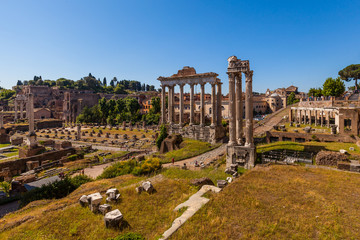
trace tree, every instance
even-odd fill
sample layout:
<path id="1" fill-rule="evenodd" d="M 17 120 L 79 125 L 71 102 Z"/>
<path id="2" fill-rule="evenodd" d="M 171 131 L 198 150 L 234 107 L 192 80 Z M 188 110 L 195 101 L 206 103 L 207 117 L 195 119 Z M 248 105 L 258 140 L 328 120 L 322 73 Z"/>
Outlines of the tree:
<path id="1" fill-rule="evenodd" d="M 103 86 L 105 86 L 106 88 L 107 84 L 107 80 L 105 76 L 103 79 Z"/>
<path id="2" fill-rule="evenodd" d="M 333 96 L 337 97 L 342 95 L 344 93 L 345 89 L 345 85 L 343 81 L 339 77 L 335 79 L 331 78 L 326 79 L 326 80 L 323 85 L 323 95 L 326 96 Z"/>
<path id="3" fill-rule="evenodd" d="M 310 88 L 309 91 L 308 95 L 311 96 L 316 97 L 320 97 L 324 94 L 322 94 L 322 89 L 320 88 Z"/>
<path id="4" fill-rule="evenodd" d="M 287 105 L 291 105 L 298 102 L 300 101 L 297 99 L 296 100 L 295 94 L 294 92 L 291 92 L 287 99 Z"/>
<path id="5" fill-rule="evenodd" d="M 156 113 L 160 113 L 161 109 L 160 101 L 160 97 L 155 97 L 151 98 L 152 109 L 151 107 L 150 112 L 156 114 Z"/>
<path id="6" fill-rule="evenodd" d="M 164 124 L 162 124 L 160 128 L 160 133 L 157 139 L 156 140 L 156 144 L 158 148 L 159 150 L 161 146 L 161 144 L 166 137 L 168 136 L 167 131 L 167 130 Z"/>
<path id="7" fill-rule="evenodd" d="M 357 80 L 360 79 L 360 64 L 352 64 L 339 71 L 339 73 L 338 73 L 341 79 L 346 81 L 349 82 L 354 80 L 355 82 L 355 89 L 359 88 L 358 87 Z"/>
<path id="8" fill-rule="evenodd" d="M 0 92 L 0 99 L 4 99 L 7 100 L 14 96 L 15 96 L 16 92 L 13 90 L 5 89 L 1 89 Z"/>
<path id="9" fill-rule="evenodd" d="M 20 80 L 17 81 L 17 86 L 23 85 L 22 81 Z"/>

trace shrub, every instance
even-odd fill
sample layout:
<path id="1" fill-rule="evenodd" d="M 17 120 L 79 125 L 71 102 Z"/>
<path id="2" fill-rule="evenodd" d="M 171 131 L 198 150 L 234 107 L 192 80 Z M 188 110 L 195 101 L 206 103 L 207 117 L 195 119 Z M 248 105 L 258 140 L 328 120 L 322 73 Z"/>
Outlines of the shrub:
<path id="1" fill-rule="evenodd" d="M 161 146 L 161 144 L 166 137 L 168 136 L 166 127 L 163 123 L 160 128 L 160 133 L 157 139 L 156 140 L 156 144 L 158 148 L 159 150 Z"/>
<path id="2" fill-rule="evenodd" d="M 57 181 L 47 185 L 45 185 L 39 188 L 36 188 L 27 192 L 23 194 L 20 200 L 20 206 L 24 206 L 29 203 L 33 201 L 44 199 L 56 199 L 61 198 L 66 196 L 72 192 L 82 184 L 91 181 L 90 177 L 84 176 L 77 176 L 73 178 L 71 178 L 67 177 L 61 181 Z"/>
<path id="3" fill-rule="evenodd" d="M 118 162 L 106 168 L 100 176 L 98 176 L 98 179 L 109 178 L 111 178 L 127 174 L 140 175 L 148 174 L 160 169 L 161 168 L 160 159 L 158 158 L 150 158 L 142 162 L 138 162 L 135 160 L 130 160 Z"/>
<path id="4" fill-rule="evenodd" d="M 77 154 L 74 154 L 69 156 L 66 158 L 70 161 L 75 161 L 77 158 Z"/>

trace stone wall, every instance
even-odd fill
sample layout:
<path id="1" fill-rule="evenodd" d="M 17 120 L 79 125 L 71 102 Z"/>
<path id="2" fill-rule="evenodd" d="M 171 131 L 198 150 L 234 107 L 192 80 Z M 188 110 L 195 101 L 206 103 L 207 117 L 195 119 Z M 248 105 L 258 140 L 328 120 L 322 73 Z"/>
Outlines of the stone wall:
<path id="1" fill-rule="evenodd" d="M 306 133 L 302 133 L 280 132 L 271 132 L 267 131 L 266 134 L 266 139 L 267 143 L 278 141 L 289 141 L 298 142 L 311 141 L 315 140 L 311 137 L 315 134 L 317 140 L 321 142 L 344 142 L 355 143 L 356 139 L 351 137 L 348 135 L 334 135 L 326 134 Z"/>
<path id="2" fill-rule="evenodd" d="M 48 160 L 52 161 L 53 160 L 58 160 L 67 155 L 68 154 L 74 155 L 76 152 L 75 148 L 69 148 L 67 149 L 59 150 L 45 153 L 30 157 L 18 159 L 13 161 L 0 162 L 0 177 L 4 175 L 5 175 L 4 170 L 8 169 L 10 172 L 11 176 L 18 175 L 26 171 L 27 171 L 27 169 L 26 162 L 31 161 L 39 161 L 40 166 L 42 162 Z"/>
<path id="3" fill-rule="evenodd" d="M 178 125 L 173 125 L 169 126 L 169 133 L 172 134 L 181 134 L 184 138 L 188 138 L 213 143 L 213 144 L 217 142 L 222 140 L 225 136 L 225 131 L 223 127 L 221 126 L 214 127 L 206 126 L 203 127 L 199 125 L 196 125 L 181 127 Z"/>

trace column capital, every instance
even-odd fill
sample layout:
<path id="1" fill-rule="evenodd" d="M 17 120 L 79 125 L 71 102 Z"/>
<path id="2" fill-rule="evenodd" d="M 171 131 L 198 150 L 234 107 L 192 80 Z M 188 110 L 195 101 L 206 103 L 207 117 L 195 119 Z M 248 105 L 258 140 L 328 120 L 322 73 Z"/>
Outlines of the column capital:
<path id="1" fill-rule="evenodd" d="M 227 72 L 228 76 L 229 76 L 230 80 L 234 78 L 235 78 L 236 74 L 235 72 Z"/>
<path id="2" fill-rule="evenodd" d="M 252 81 L 253 74 L 253 70 L 251 70 L 245 73 L 246 77 L 246 81 L 249 82 L 247 81 Z"/>

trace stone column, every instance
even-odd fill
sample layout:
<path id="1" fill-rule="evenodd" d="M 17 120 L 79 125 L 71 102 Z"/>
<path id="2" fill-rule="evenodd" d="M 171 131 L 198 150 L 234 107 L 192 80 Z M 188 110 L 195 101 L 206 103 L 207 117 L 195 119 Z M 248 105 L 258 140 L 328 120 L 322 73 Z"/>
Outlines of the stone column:
<path id="1" fill-rule="evenodd" d="M 28 105 L 29 103 L 29 115 L 28 113 L 29 117 L 28 119 L 29 123 L 29 133 L 30 135 L 34 133 L 34 107 L 33 98 L 33 94 L 30 93 L 29 96 Z"/>
<path id="2" fill-rule="evenodd" d="M 312 112 L 310 108 L 309 113 L 309 125 L 312 125 Z"/>
<path id="3" fill-rule="evenodd" d="M 321 121 L 321 127 L 323 127 L 323 118 L 324 112 L 322 110 L 320 111 L 321 117 L 320 115 L 321 119 L 320 118 Z"/>
<path id="4" fill-rule="evenodd" d="M 245 101 L 246 127 L 246 144 L 244 145 L 252 147 L 254 146 L 253 135 L 253 101 L 252 84 L 252 80 L 253 72 L 252 70 L 246 73 L 246 97 Z"/>
<path id="5" fill-rule="evenodd" d="M 23 101 L 20 101 L 20 119 L 23 119 L 23 105 L 24 105 Z"/>
<path id="6" fill-rule="evenodd" d="M 171 124 L 173 123 L 173 98 L 174 86 L 169 86 L 168 89 L 169 87 L 168 102 L 168 123 Z"/>
<path id="7" fill-rule="evenodd" d="M 204 88 L 205 84 L 203 84 L 205 83 L 201 84 L 201 88 L 200 103 L 201 107 L 200 105 L 200 126 L 205 126 L 205 104 L 204 100 L 205 90 Z"/>
<path id="8" fill-rule="evenodd" d="M 184 84 L 180 84 L 180 94 L 179 99 L 180 97 L 179 102 L 179 125 L 182 126 L 183 126 L 184 122 L 184 105 L 183 94 L 183 90 Z"/>
<path id="9" fill-rule="evenodd" d="M 222 94 L 221 87 L 222 83 L 218 82 L 220 83 L 217 83 L 217 126 L 221 126 L 222 124 Z"/>
<path id="10" fill-rule="evenodd" d="M 327 111 L 327 121 L 328 119 L 327 123 L 327 127 L 330 127 L 330 111 Z"/>
<path id="11" fill-rule="evenodd" d="M 211 86 L 212 93 L 211 96 L 211 101 L 212 109 L 211 116 L 212 114 L 211 123 L 211 127 L 215 127 L 217 124 L 217 119 L 216 121 L 217 113 L 216 115 L 217 111 L 216 98 L 217 100 L 216 91 L 216 87 L 215 83 L 212 83 Z"/>
<path id="12" fill-rule="evenodd" d="M 236 81 L 236 90 L 235 88 L 236 94 L 236 136 L 237 144 L 242 145 L 243 145 L 243 113 L 242 94 L 242 77 L 241 73 L 237 73 L 235 77 Z"/>
<path id="13" fill-rule="evenodd" d="M 292 115 L 292 110 L 290 107 L 289 114 L 289 122 L 292 122 L 293 114 Z"/>
<path id="14" fill-rule="evenodd" d="M 16 121 L 18 117 L 18 111 L 17 113 L 18 109 L 18 103 L 16 99 L 14 101 L 14 109 L 15 113 L 14 120 Z"/>
<path id="15" fill-rule="evenodd" d="M 298 111 L 297 116 L 298 120 L 298 124 L 301 124 L 301 109 L 297 109 L 297 113 Z"/>
<path id="16" fill-rule="evenodd" d="M 190 122 L 189 124 L 190 126 L 194 124 L 194 84 L 190 84 Z"/>
<path id="17" fill-rule="evenodd" d="M 235 74 L 233 73 L 228 73 L 229 79 L 229 115 L 228 113 L 229 121 L 229 140 L 228 145 L 231 146 L 235 145 L 236 143 L 236 132 L 235 112 Z"/>
<path id="18" fill-rule="evenodd" d="M 0 114 L 0 128 L 3 128 L 3 111 L 1 111 Z"/>
<path id="19" fill-rule="evenodd" d="M 317 122 L 318 124 L 317 119 L 317 110 L 314 110 L 315 122 L 314 120 L 315 126 L 317 126 Z"/>
<path id="20" fill-rule="evenodd" d="M 77 124 L 77 140 L 80 140 L 81 138 L 81 125 L 79 124 Z"/>
<path id="21" fill-rule="evenodd" d="M 166 123 L 166 113 L 165 108 L 166 110 L 165 104 L 166 98 L 165 87 L 164 85 L 160 86 L 162 87 L 161 98 L 161 123 L 164 124 Z"/>

